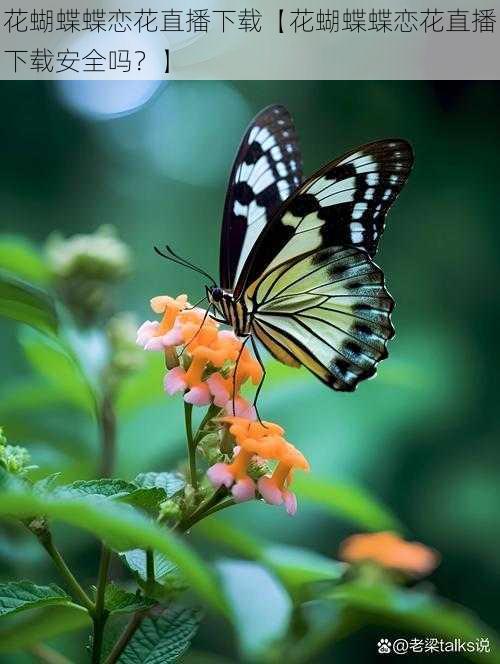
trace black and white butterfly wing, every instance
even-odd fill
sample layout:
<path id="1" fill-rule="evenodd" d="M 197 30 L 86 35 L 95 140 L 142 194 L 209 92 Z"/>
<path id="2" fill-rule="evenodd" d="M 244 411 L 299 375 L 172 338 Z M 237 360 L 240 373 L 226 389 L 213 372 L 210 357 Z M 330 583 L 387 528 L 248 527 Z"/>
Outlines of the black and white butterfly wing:
<path id="1" fill-rule="evenodd" d="M 376 252 L 379 239 L 384 229 L 386 215 L 405 183 L 413 165 L 412 147 L 402 139 L 389 139 L 374 142 L 350 151 L 327 165 L 303 183 L 281 207 L 259 236 L 242 269 L 235 291 L 235 298 L 240 295 L 266 272 L 281 264 L 308 253 L 328 247 L 341 247 L 354 246 L 365 250 L 371 258 Z"/>
<path id="2" fill-rule="evenodd" d="M 260 112 L 250 124 L 242 140 L 231 172 L 224 209 L 220 253 L 220 284 L 223 289 L 232 290 L 240 276 L 242 268 L 253 246 L 263 230 L 284 201 L 290 197 L 302 181 L 302 169 L 301 158 L 296 134 L 290 114 L 283 106 L 273 105 Z"/>
<path id="3" fill-rule="evenodd" d="M 286 364 L 294 366 L 303 365 L 329 386 L 337 390 L 352 392 L 360 381 L 375 374 L 377 363 L 387 356 L 386 343 L 395 334 L 389 317 L 394 303 L 384 284 L 383 273 L 371 260 L 365 251 L 354 247 L 344 248 L 333 246 L 277 266 L 258 282 L 250 295 L 255 306 L 252 327 L 254 333 L 275 357 Z"/>

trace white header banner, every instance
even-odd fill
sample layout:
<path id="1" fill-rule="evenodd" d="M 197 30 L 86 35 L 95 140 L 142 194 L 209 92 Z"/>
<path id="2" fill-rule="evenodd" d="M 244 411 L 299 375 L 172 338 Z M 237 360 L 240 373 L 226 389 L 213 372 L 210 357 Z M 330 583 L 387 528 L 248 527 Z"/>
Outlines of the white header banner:
<path id="1" fill-rule="evenodd" d="M 379 0 L 359 7 L 336 1 L 309 0 L 299 7 L 286 0 L 236 0 L 232 2 L 213 0 L 166 2 L 153 0 L 147 5 L 130 0 L 117 4 L 105 0 L 99 5 L 89 6 L 76 0 L 66 6 L 45 4 L 39 0 L 1 9 L 0 77 L 5 80 L 42 79 L 112 80 L 137 79 L 319 79 L 379 79 L 498 79 L 500 71 L 500 27 L 498 23 L 498 0 L 470 0 L 452 4 L 447 0 L 427 7 L 421 0 L 399 2 Z"/>

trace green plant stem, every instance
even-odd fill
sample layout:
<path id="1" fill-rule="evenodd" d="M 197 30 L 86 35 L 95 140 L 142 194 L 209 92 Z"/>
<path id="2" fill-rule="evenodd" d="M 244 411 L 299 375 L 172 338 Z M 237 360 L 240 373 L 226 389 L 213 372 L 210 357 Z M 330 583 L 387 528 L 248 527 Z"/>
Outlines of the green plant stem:
<path id="1" fill-rule="evenodd" d="M 218 511 L 215 507 L 220 507 L 219 504 L 222 499 L 227 495 L 227 489 L 224 487 L 220 487 L 204 502 L 191 514 L 177 525 L 175 529 L 184 532 L 190 528 L 193 525 L 215 510 Z M 231 498 L 230 504 L 234 503 Z"/>
<path id="2" fill-rule="evenodd" d="M 234 504 L 234 500 L 231 498 L 223 502 L 219 502 L 228 495 L 226 488 L 219 488 L 203 503 L 188 518 L 177 525 L 174 529 L 184 533 L 193 525 L 207 516 Z M 122 633 L 104 664 L 115 664 L 118 660 L 134 634 L 144 619 L 149 614 L 148 610 L 136 612 Z M 151 580 L 154 582 L 154 553 L 150 550 L 146 550 L 146 557 L 147 581 L 148 587 Z"/>
<path id="3" fill-rule="evenodd" d="M 192 420 L 192 404 L 184 403 L 185 422 L 189 467 L 189 482 L 195 490 L 198 486 L 196 470 L 196 442 L 193 435 Z"/>
<path id="4" fill-rule="evenodd" d="M 200 424 L 194 437 L 195 444 L 198 444 L 202 438 L 203 432 L 205 427 L 208 422 L 219 414 L 222 409 L 212 404 L 207 410 Z"/>
<path id="5" fill-rule="evenodd" d="M 94 604 L 77 580 L 69 568 L 53 541 L 52 534 L 45 523 L 40 529 L 32 523 L 29 527 L 32 532 L 36 535 L 39 541 L 51 558 L 64 579 L 74 598 L 92 614 L 94 611 Z"/>
<path id="6" fill-rule="evenodd" d="M 155 569 L 154 552 L 150 549 L 146 549 L 146 580 L 148 589 L 152 589 L 155 583 Z"/>
<path id="7" fill-rule="evenodd" d="M 102 648 L 104 628 L 108 617 L 108 613 L 105 608 L 105 593 L 111 556 L 111 550 L 103 544 L 100 561 L 97 585 L 95 609 L 93 617 L 94 625 L 92 653 L 92 664 L 100 664 Z"/>
<path id="8" fill-rule="evenodd" d="M 140 611 L 135 613 L 123 631 L 118 640 L 113 647 L 109 655 L 105 661 L 105 664 L 113 664 L 117 662 L 123 652 L 134 634 L 148 613 L 147 611 Z"/>
<path id="9" fill-rule="evenodd" d="M 112 474 L 115 463 L 116 449 L 116 416 L 114 408 L 113 399 L 111 392 L 109 392 L 104 395 L 99 411 L 99 421 L 101 444 L 101 450 L 102 454 L 101 458 L 100 477 L 108 477 Z"/>
<path id="10" fill-rule="evenodd" d="M 40 643 L 30 647 L 30 651 L 37 659 L 46 664 L 73 664 L 72 661 L 65 657 L 55 650 L 44 644 Z"/>

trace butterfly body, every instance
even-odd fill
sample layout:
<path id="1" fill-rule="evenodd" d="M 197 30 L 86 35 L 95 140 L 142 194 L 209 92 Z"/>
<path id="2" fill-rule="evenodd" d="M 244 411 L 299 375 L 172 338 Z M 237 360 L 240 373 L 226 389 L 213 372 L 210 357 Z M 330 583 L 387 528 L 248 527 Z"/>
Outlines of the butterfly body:
<path id="1" fill-rule="evenodd" d="M 386 289 L 383 272 L 373 261 L 385 223 L 386 214 L 405 183 L 413 164 L 412 146 L 400 138 L 376 141 L 350 151 L 326 165 L 308 179 L 303 180 L 300 152 L 292 120 L 286 108 L 277 105 L 265 109 L 255 117 L 244 135 L 231 172 L 224 210 L 221 239 L 219 284 L 207 288 L 207 297 L 220 319 L 232 327 L 236 335 L 251 339 L 256 351 L 255 338 L 275 357 L 289 366 L 304 366 L 334 390 L 353 391 L 360 381 L 375 375 L 378 362 L 387 357 L 387 342 L 395 334 L 390 317 L 395 302 Z"/>
<path id="2" fill-rule="evenodd" d="M 251 325 L 252 319 L 251 310 L 244 304 L 241 301 L 235 300 L 233 293 L 224 290 L 218 287 L 207 287 L 207 297 L 210 304 L 213 305 L 224 323 L 233 328 L 235 334 L 239 337 L 245 337 L 252 333 Z"/>

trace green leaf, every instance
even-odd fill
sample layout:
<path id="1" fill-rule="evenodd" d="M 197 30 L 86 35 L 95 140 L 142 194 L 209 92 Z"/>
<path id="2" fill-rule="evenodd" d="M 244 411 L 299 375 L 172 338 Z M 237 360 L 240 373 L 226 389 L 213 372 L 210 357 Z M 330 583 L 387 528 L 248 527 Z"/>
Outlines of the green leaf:
<path id="1" fill-rule="evenodd" d="M 39 480 L 34 483 L 32 488 L 35 493 L 46 493 L 52 491 L 56 485 L 57 480 L 61 474 L 60 472 L 56 472 L 45 477 Z"/>
<path id="2" fill-rule="evenodd" d="M 128 548 L 152 549 L 160 552 L 176 564 L 191 587 L 216 610 L 226 613 L 226 604 L 211 570 L 207 566 L 181 539 L 129 506 L 110 501 L 101 500 L 97 502 L 92 498 L 68 498 L 63 496 L 41 495 L 19 491 L 12 492 L 8 491 L 0 493 L 0 515 L 24 518 L 42 514 L 88 531 L 111 544 L 128 541 Z"/>
<path id="3" fill-rule="evenodd" d="M 157 510 L 159 504 L 166 499 L 167 495 L 164 489 L 160 488 L 142 488 L 137 486 L 137 484 L 118 479 L 103 479 L 84 481 L 86 480 L 77 481 L 71 484 L 57 487 L 53 493 L 57 496 L 74 497 L 91 496 L 105 498 L 110 498 L 149 511 L 153 511 Z"/>
<path id="4" fill-rule="evenodd" d="M 147 609 L 152 607 L 155 603 L 155 601 L 133 593 L 128 592 L 119 586 L 113 583 L 109 583 L 106 587 L 105 592 L 105 608 L 111 613 L 128 613 Z"/>
<path id="5" fill-rule="evenodd" d="M 185 480 L 180 474 L 171 472 L 149 472 L 140 474 L 134 479 L 134 483 L 141 487 L 148 488 L 160 488 L 164 490 L 169 498 L 184 489 L 185 485 Z"/>
<path id="6" fill-rule="evenodd" d="M 148 593 L 158 598 L 169 596 L 173 593 L 186 589 L 186 582 L 182 576 L 178 567 L 166 557 L 157 551 L 154 551 L 154 557 L 155 579 L 156 583 L 154 589 L 148 589 Z M 133 549 L 120 554 L 121 559 L 133 573 L 141 587 L 145 588 L 147 577 L 146 552 L 141 549 Z"/>
<path id="7" fill-rule="evenodd" d="M 11 614 L 30 609 L 37 608 L 48 605 L 65 605 L 72 604 L 71 598 L 64 590 L 53 584 L 46 586 L 36 585 L 29 581 L 17 581 L 19 582 L 0 583 L 0 617 Z"/>
<path id="8" fill-rule="evenodd" d="M 336 581 L 341 578 L 347 566 L 313 551 L 304 548 L 285 545 L 276 545 L 239 530 L 225 520 L 218 518 L 211 518 L 196 525 L 196 529 L 206 537 L 222 544 L 242 555 L 257 560 L 277 574 L 283 583 L 293 592 L 305 584 L 321 581 Z"/>
<path id="9" fill-rule="evenodd" d="M 26 324 L 44 332 L 56 333 L 58 328 L 58 318 L 53 300 L 46 292 L 5 272 L 0 270 L 0 315 Z"/>
<path id="10" fill-rule="evenodd" d="M 303 584 L 324 581 L 337 581 L 342 577 L 346 569 L 347 565 L 326 557 L 311 550 L 285 545 L 270 545 L 264 549 L 259 560 L 273 569 L 279 576 L 284 584 L 293 588 Z"/>
<path id="11" fill-rule="evenodd" d="M 301 497 L 324 507 L 333 514 L 347 519 L 368 530 L 392 530 L 401 532 L 403 528 L 397 518 L 360 487 L 319 479 L 317 476 L 301 474 L 294 478 L 294 491 Z"/>
<path id="12" fill-rule="evenodd" d="M 292 601 L 280 583 L 261 565 L 248 561 L 224 560 L 217 565 L 223 590 L 230 604 L 234 624 L 243 656 L 247 659 L 261 661 L 264 653 L 268 654 L 285 636 L 288 630 L 292 614 Z"/>
<path id="13" fill-rule="evenodd" d="M 134 549 L 128 551 L 122 552 L 120 556 L 131 570 L 141 579 L 144 581 L 147 579 L 147 573 L 146 554 L 144 550 L 140 549 Z M 160 582 L 164 581 L 169 576 L 178 572 L 178 567 L 167 558 L 158 552 L 154 552 L 155 576 L 156 580 Z"/>
<path id="14" fill-rule="evenodd" d="M 192 639 L 196 633 L 201 619 L 201 614 L 198 610 L 176 607 L 171 607 L 158 616 L 145 619 L 118 660 L 120 664 L 169 664 L 178 660 L 188 649 Z"/>
<path id="15" fill-rule="evenodd" d="M 449 640 L 456 638 L 475 642 L 478 637 L 489 638 L 492 653 L 475 655 L 468 653 L 470 659 L 481 662 L 499 662 L 500 642 L 497 635 L 470 612 L 460 606 L 418 590 L 410 590 L 387 584 L 363 584 L 359 582 L 349 582 L 335 587 L 327 596 L 352 611 L 356 611 L 371 623 L 379 621 L 384 622 L 389 621 L 393 629 L 398 628 L 428 636 L 436 635 Z"/>
<path id="16" fill-rule="evenodd" d="M 85 377 L 80 366 L 68 348 L 59 340 L 28 328 L 23 328 L 20 332 L 19 339 L 28 360 L 34 369 L 50 383 L 54 385 L 61 391 L 65 393 L 66 400 L 91 414 L 95 413 L 96 403 L 92 389 Z"/>
<path id="17" fill-rule="evenodd" d="M 39 251 L 23 237 L 14 235 L 2 234 L 0 237 L 0 268 L 32 283 L 45 284 L 49 281 L 50 275 L 49 271 Z"/>
<path id="18" fill-rule="evenodd" d="M 137 489 L 135 485 L 124 480 L 118 479 L 97 479 L 95 480 L 80 480 L 67 485 L 58 486 L 52 494 L 56 496 L 61 496 L 65 498 L 76 498 L 88 496 L 111 497 L 119 497 L 126 496 Z"/>
<path id="19" fill-rule="evenodd" d="M 75 631 L 91 625 L 91 621 L 88 612 L 84 609 L 75 605 L 69 605 L 64 607 L 48 607 L 31 611 L 23 615 L 21 619 L 0 630 L 0 653 L 14 652 L 20 650 L 24 650 L 42 641 L 48 640 L 66 632 Z"/>
<path id="20" fill-rule="evenodd" d="M 127 495 L 116 498 L 121 502 L 126 503 L 138 508 L 142 509 L 151 513 L 157 514 L 159 505 L 167 498 L 166 492 L 161 488 L 137 488 Z"/>

